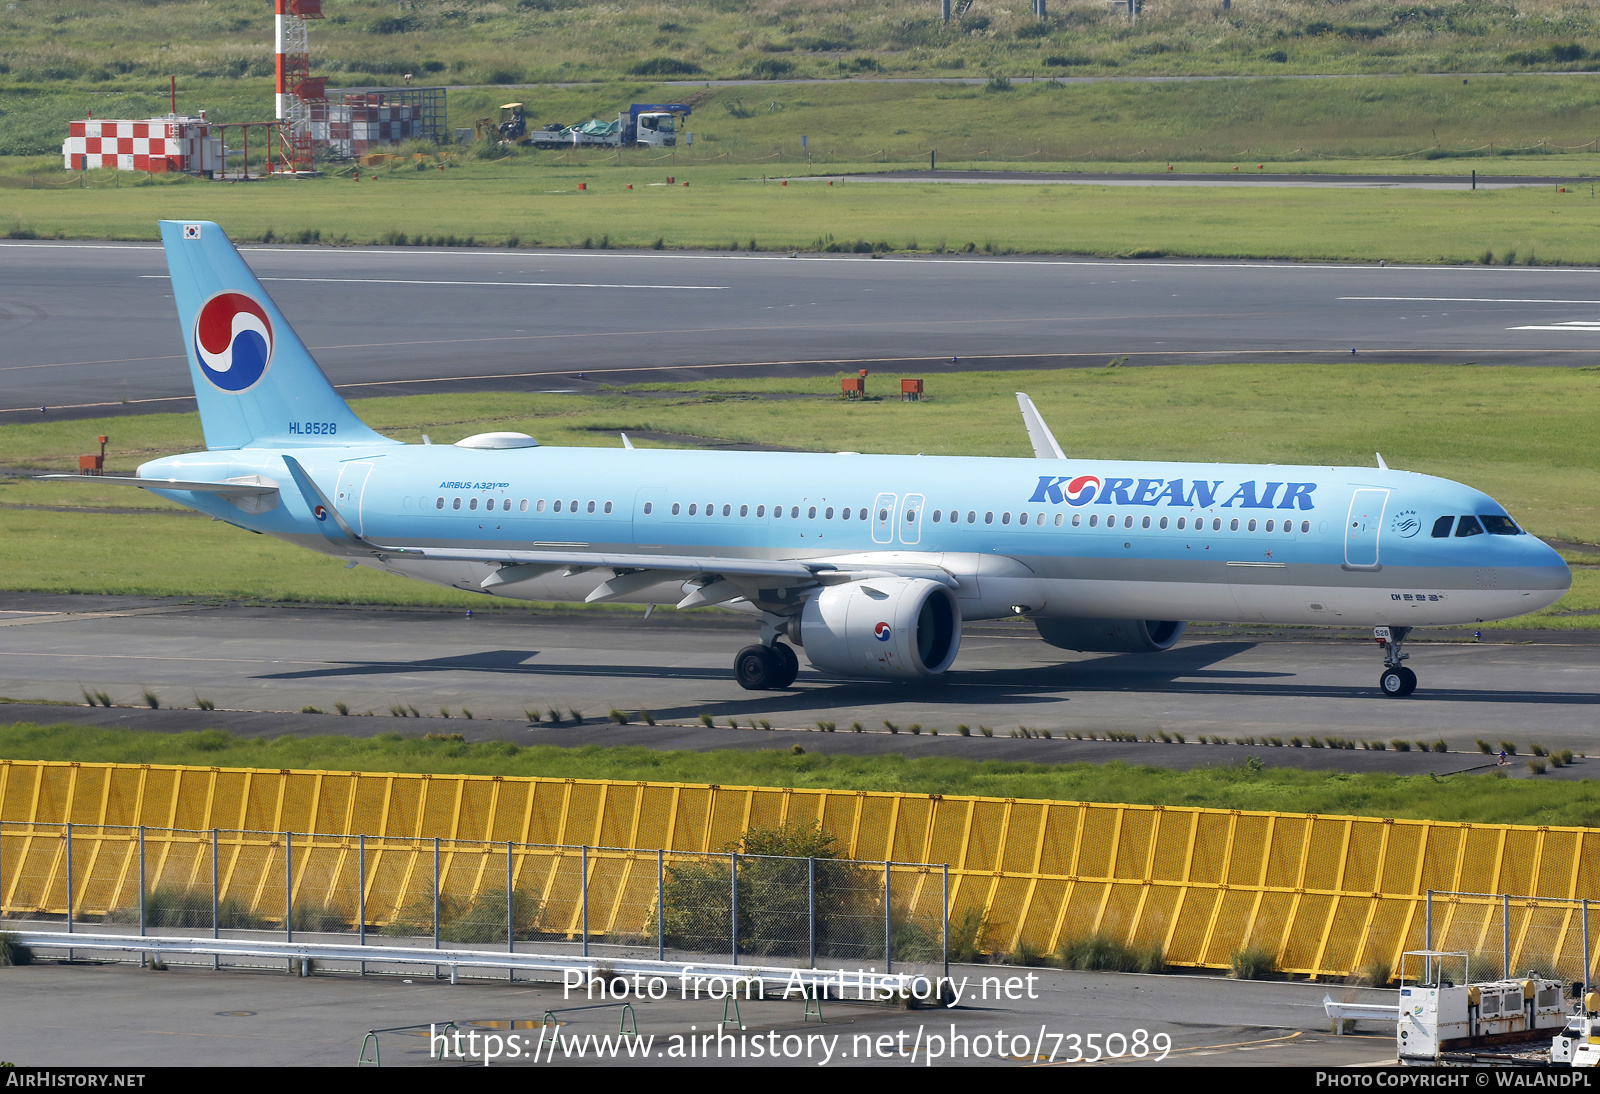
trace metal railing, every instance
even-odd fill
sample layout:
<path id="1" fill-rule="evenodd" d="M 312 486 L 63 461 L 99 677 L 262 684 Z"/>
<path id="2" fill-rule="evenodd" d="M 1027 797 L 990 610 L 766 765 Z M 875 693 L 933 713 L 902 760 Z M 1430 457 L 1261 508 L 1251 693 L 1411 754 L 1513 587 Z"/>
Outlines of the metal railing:
<path id="1" fill-rule="evenodd" d="M 950 939 L 948 866 L 933 864 L 619 848 L 238 829 L 195 829 L 0 822 L 0 921 L 61 921 L 64 934 L 137 932 L 139 938 L 209 931 L 211 938 L 251 939 L 280 935 L 285 944 L 350 940 L 360 947 L 460 946 L 579 956 L 724 959 L 731 965 L 777 959 L 812 968 L 873 965 L 891 974 L 899 964 L 947 967 Z"/>

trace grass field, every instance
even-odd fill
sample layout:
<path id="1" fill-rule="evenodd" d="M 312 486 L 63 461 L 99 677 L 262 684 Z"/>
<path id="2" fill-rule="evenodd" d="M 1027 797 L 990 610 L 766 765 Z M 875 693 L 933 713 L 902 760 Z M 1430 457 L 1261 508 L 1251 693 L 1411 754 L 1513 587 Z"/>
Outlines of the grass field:
<path id="1" fill-rule="evenodd" d="M 671 87 L 648 81 L 555 88 L 451 88 L 448 100 L 451 127 L 468 127 L 509 99 L 525 101 L 532 121 L 568 123 L 613 116 L 632 102 L 688 101 L 694 108 L 686 127 L 697 135 L 693 149 L 679 149 L 680 163 L 726 160 L 754 164 L 804 161 L 799 136 L 808 135 L 813 160 L 824 164 L 874 161 L 924 163 L 932 149 L 947 163 L 1016 161 L 1025 167 L 1058 162 L 1142 162 L 1164 168 L 1167 162 L 1284 163 L 1306 168 L 1333 158 L 1376 159 L 1380 168 L 1415 160 L 1439 170 L 1458 157 L 1483 170 L 1499 169 L 1507 156 L 1532 157 L 1532 170 L 1593 171 L 1600 123 L 1600 76 L 1523 75 L 1469 79 L 1439 76 L 1305 80 L 1275 78 L 1189 82 L 1015 83 L 1009 91 L 962 84 L 901 84 L 862 81 L 711 88 Z M 56 169 L 67 124 L 90 110 L 99 118 L 160 116 L 168 111 L 167 83 L 145 80 L 79 89 L 41 85 L 0 90 L 0 154 L 52 154 Z M 259 120 L 270 114 L 271 81 L 187 81 L 180 86 L 180 110 L 224 121 Z M 559 157 L 548 151 L 528 157 L 534 164 Z M 638 150 L 623 157 L 638 162 L 648 155 Z"/>
<path id="2" fill-rule="evenodd" d="M 1594 7 L 1571 0 L 1529 0 L 1513 5 L 1484 0 L 1396 7 L 1373 0 L 1235 0 L 1227 11 L 1218 3 L 1149 3 L 1135 22 L 1098 0 L 1056 0 L 1042 23 L 1018 5 L 979 0 L 947 28 L 928 0 L 656 0 L 625 6 L 584 5 L 574 0 L 338 0 L 311 29 L 315 71 L 350 85 L 381 83 L 412 71 L 421 80 L 499 83 L 589 80 L 642 71 L 659 75 L 780 77 L 969 72 L 1297 72 L 1478 71 L 1582 68 L 1600 31 Z M 245 0 L 78 0 L 69 7 L 46 0 L 20 0 L 7 6 L 0 27 L 0 76 L 22 81 L 109 83 L 128 76 L 268 77 L 272 74 L 270 11 Z"/>
<path id="3" fill-rule="evenodd" d="M 158 218 L 215 219 L 236 239 L 410 243 L 427 240 L 571 247 L 583 245 L 721 249 L 808 250 L 861 240 L 899 251 L 981 250 L 1002 252 L 1204 256 L 1410 262 L 1507 261 L 1600 265 L 1600 230 L 1590 186 L 1558 194 L 1555 187 L 1489 191 L 1171 189 L 1083 186 L 975 186 L 904 183 L 763 183 L 744 167 L 528 167 L 501 162 L 437 170 L 365 173 L 359 183 L 346 178 L 248 184 L 114 185 L 94 190 L 0 189 L 0 221 L 15 235 L 153 239 Z M 658 185 L 675 169 L 681 186 Z"/>
<path id="4" fill-rule="evenodd" d="M 1490 776 L 1418 777 L 1235 767 L 1176 772 L 1155 766 L 1073 764 L 1043 765 L 887 756 L 855 757 L 791 753 L 791 734 L 773 751 L 669 752 L 632 747 L 567 749 L 547 746 L 521 747 L 505 742 L 461 743 L 386 735 L 362 739 L 334 736 L 243 740 L 219 731 L 181 734 L 16 724 L 0 726 L 0 754 L 9 758 L 317 770 L 449 773 L 838 789 L 1304 812 L 1480 823 L 1600 826 L 1600 787 L 1592 781 L 1507 780 Z M 1151 746 L 1157 763 L 1161 749 L 1199 746 Z"/>
<path id="5" fill-rule="evenodd" d="M 550 445 L 616 445 L 616 431 L 656 431 L 758 442 L 781 434 L 790 445 L 811 449 L 1021 456 L 1029 452 L 1012 393 L 1026 386 L 1068 452 L 1111 458 L 1370 465 L 1381 448 L 1389 465 L 1468 482 L 1494 495 L 1535 534 L 1580 543 L 1600 543 L 1600 454 L 1588 440 L 1600 406 L 1600 371 L 1465 367 L 1244 365 L 957 374 L 934 379 L 922 404 L 888 400 L 846 404 L 828 397 L 837 385 L 830 379 L 714 381 L 680 387 L 676 396 L 520 394 L 514 393 L 369 399 L 357 403 L 358 414 L 385 434 L 416 443 L 424 431 L 442 444 L 485 429 L 523 429 Z M 0 479 L 0 505 L 11 507 L 0 525 L 0 588 L 348 603 L 481 604 L 482 598 L 396 579 L 193 516 L 142 491 Z M 64 470 L 99 432 L 112 436 L 108 468 L 127 473 L 148 458 L 203 446 L 195 415 L 151 415 L 93 420 L 20 424 L 0 427 L 0 466 Z M 1600 558 L 1577 554 L 1573 591 L 1561 602 L 1516 624 L 1534 627 L 1600 626 L 1600 616 L 1571 614 L 1600 609 Z M 816 400 L 768 400 L 766 394 L 816 394 Z M 873 377 L 893 391 L 896 376 Z M 93 512 L 101 507 L 130 508 L 134 512 Z"/>

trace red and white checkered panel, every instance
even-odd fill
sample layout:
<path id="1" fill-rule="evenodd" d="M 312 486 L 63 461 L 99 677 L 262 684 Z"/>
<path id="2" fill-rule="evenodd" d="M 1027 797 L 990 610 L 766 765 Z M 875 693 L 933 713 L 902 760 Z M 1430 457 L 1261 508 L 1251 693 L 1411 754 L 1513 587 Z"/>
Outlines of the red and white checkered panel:
<path id="1" fill-rule="evenodd" d="M 159 172 L 190 169 L 186 152 L 186 130 L 193 130 L 203 137 L 209 127 L 170 123 L 163 120 L 135 121 L 89 119 L 70 123 L 68 138 L 62 146 L 65 166 L 69 169 L 104 168 Z"/>

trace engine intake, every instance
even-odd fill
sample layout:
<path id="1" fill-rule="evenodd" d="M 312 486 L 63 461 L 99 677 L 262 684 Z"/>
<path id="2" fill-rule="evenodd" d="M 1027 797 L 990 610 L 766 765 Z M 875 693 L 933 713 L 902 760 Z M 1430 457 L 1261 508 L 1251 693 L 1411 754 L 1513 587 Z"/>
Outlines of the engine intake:
<path id="1" fill-rule="evenodd" d="M 1186 622 L 1118 619 L 1060 618 L 1043 618 L 1034 620 L 1040 636 L 1051 646 L 1081 652 L 1130 653 L 1135 652 L 1160 652 L 1170 649 L 1181 637 L 1186 627 Z"/>
<path id="2" fill-rule="evenodd" d="M 936 676 L 946 671 L 958 654 L 961 632 L 961 612 L 954 594 L 942 584 L 921 578 L 884 578 L 858 581 L 824 589 L 806 602 L 796 626 L 791 625 L 789 636 L 804 647 L 808 659 L 817 669 L 848 676 L 915 678 Z"/>

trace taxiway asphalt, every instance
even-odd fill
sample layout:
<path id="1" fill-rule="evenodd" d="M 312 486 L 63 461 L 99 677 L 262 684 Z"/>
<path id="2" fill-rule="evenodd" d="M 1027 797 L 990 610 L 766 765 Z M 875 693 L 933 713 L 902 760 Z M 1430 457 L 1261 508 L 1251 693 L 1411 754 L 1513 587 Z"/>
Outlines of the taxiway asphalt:
<path id="1" fill-rule="evenodd" d="M 756 634 L 747 621 L 723 614 L 536 612 L 513 608 L 479 612 L 208 605 L 126 598 L 4 594 L 0 599 L 0 712 L 7 720 L 75 723 L 177 731 L 217 727 L 242 735 L 463 731 L 471 738 L 566 746 L 633 744 L 662 749 L 787 749 L 798 742 L 808 751 L 1052 762 L 1119 760 L 1180 768 L 1238 764 L 1253 755 L 1273 765 L 1440 774 L 1489 768 L 1476 739 L 1600 753 L 1600 645 L 1585 634 L 1494 632 L 1482 643 L 1459 631 L 1416 635 L 1409 648 L 1422 684 L 1409 699 L 1384 698 L 1376 689 L 1381 660 L 1370 640 L 1325 633 L 1232 629 L 1196 634 L 1165 654 L 1085 655 L 1048 647 L 1025 623 L 968 624 L 956 667 L 936 684 L 847 681 L 804 668 L 793 689 L 747 693 L 732 679 L 732 656 Z M 1290 739 L 1331 736 L 1357 740 L 1447 741 L 1448 753 L 1295 748 Z M 1184 734 L 1189 744 L 1071 740 L 1111 732 L 1148 736 Z M 117 707 L 83 706 L 83 688 L 108 692 Z M 1256 739 L 1258 744 L 1195 744 L 1201 735 Z M 617 727 L 606 720 L 610 709 L 631 712 L 633 724 Z M 1583 761 L 1543 777 L 1585 777 Z M 415 707 L 422 718 L 393 718 L 393 705 Z M 142 704 L 147 689 L 162 699 L 162 710 Z M 197 697 L 216 703 L 217 711 L 195 710 Z M 352 708 L 348 718 L 331 713 L 340 701 Z M 645 709 L 663 725 L 638 724 Z M 1528 777 L 1520 760 L 1507 773 Z M 1009 736 L 1025 725 L 1036 737 Z"/>

